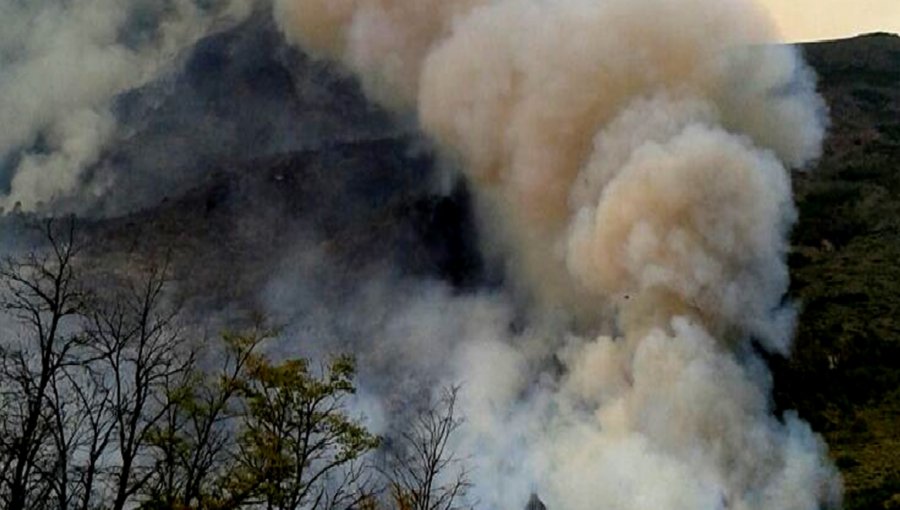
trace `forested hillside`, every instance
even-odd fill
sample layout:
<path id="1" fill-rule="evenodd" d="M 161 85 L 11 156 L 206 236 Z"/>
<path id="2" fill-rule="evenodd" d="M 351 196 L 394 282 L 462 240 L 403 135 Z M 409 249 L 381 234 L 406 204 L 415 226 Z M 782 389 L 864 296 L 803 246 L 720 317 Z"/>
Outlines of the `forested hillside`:
<path id="1" fill-rule="evenodd" d="M 820 89 L 830 108 L 831 126 L 821 163 L 807 172 L 796 172 L 794 181 L 800 219 L 794 233 L 791 258 L 792 292 L 801 309 L 796 346 L 791 360 L 775 360 L 777 402 L 783 407 L 796 409 L 825 435 L 845 479 L 848 509 L 900 508 L 900 297 L 900 91 L 900 37 L 880 34 L 846 40 L 805 45 L 807 59 L 820 75 Z"/>

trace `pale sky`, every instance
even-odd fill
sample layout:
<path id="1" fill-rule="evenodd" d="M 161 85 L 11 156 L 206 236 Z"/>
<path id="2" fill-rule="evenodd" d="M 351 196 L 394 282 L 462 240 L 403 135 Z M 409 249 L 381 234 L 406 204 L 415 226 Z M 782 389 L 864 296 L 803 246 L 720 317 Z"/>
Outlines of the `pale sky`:
<path id="1" fill-rule="evenodd" d="M 759 0 L 767 6 L 780 27 L 785 39 L 791 41 L 803 41 L 846 37 L 875 31 L 900 32 L 900 0 Z"/>

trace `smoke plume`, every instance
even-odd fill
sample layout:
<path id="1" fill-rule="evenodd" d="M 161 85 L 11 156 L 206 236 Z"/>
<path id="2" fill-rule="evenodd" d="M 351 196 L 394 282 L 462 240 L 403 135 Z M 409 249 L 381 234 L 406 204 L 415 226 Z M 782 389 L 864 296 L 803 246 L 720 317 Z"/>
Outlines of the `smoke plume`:
<path id="1" fill-rule="evenodd" d="M 39 210 L 42 204 L 71 194 L 80 187 L 85 170 L 98 161 L 104 149 L 115 139 L 116 121 L 111 104 L 117 95 L 153 80 L 187 47 L 219 25 L 247 17 L 254 0 L 197 1 L 193 0 L 66 0 L 0 1 L 0 122 L 4 126 L 0 136 L 0 207 L 9 209 L 17 205 L 26 211 Z M 90 192 L 97 196 L 105 191 L 101 182 Z"/>
<path id="2" fill-rule="evenodd" d="M 840 484 L 819 437 L 794 415 L 772 415 L 770 376 L 757 350 L 788 354 L 795 314 L 785 302 L 787 234 L 795 219 L 788 168 L 799 168 L 819 156 L 825 118 L 812 75 L 792 48 L 770 45 L 778 38 L 764 12 L 750 0 L 275 0 L 275 16 L 287 37 L 314 55 L 335 60 L 358 75 L 368 95 L 403 114 L 415 113 L 423 129 L 461 169 L 476 196 L 485 252 L 504 256 L 513 288 L 530 299 L 524 321 L 496 294 L 460 299 L 412 289 L 428 301 L 387 299 L 410 311 L 393 338 L 439 338 L 452 330 L 451 346 L 390 346 L 407 355 L 438 352 L 451 363 L 425 370 L 464 383 L 467 433 L 458 447 L 475 456 L 478 501 L 487 508 L 522 508 L 534 491 L 553 509 L 814 509 L 840 504 Z"/>

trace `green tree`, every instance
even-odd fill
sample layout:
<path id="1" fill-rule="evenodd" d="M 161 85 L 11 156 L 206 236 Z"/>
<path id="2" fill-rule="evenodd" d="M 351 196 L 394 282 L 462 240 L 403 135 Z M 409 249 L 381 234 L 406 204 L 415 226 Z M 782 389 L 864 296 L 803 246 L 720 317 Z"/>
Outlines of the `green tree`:
<path id="1" fill-rule="evenodd" d="M 260 352 L 262 344 L 272 336 L 271 332 L 256 330 L 249 333 L 224 336 L 225 353 L 217 357 L 219 367 L 216 372 L 196 375 L 190 382 L 170 395 L 173 411 L 155 433 L 156 476 L 143 493 L 143 507 L 149 509 L 199 508 L 208 510 L 246 508 L 292 509 L 303 508 L 328 509 L 353 507 L 373 497 L 373 469 L 363 462 L 365 455 L 379 444 L 379 440 L 348 415 L 345 398 L 354 393 L 355 364 L 351 357 L 339 356 L 315 370 L 307 358 L 290 359 L 276 364 Z"/>
<path id="2" fill-rule="evenodd" d="M 291 359 L 275 365 L 262 355 L 252 355 L 247 363 L 245 376 L 239 382 L 244 415 L 240 430 L 235 468 L 227 481 L 227 491 L 238 501 L 262 504 L 271 509 L 326 508 L 349 508 L 369 495 L 369 469 L 361 463 L 362 456 L 379 445 L 379 440 L 361 424 L 347 415 L 346 397 L 354 392 L 355 361 L 350 356 L 338 356 L 317 371 L 312 369 L 307 359 Z"/>
<path id="3" fill-rule="evenodd" d="M 236 447 L 236 433 L 241 417 L 240 390 L 248 361 L 252 359 L 257 348 L 271 333 L 255 330 L 248 333 L 223 335 L 224 351 L 215 355 L 218 369 L 209 372 L 195 371 L 182 386 L 173 388 L 168 395 L 170 405 L 165 419 L 155 431 L 151 440 L 154 446 L 154 477 L 147 485 L 142 495 L 144 509 L 169 509 L 192 508 L 212 509 L 233 506 L 221 493 L 222 487 L 234 466 Z"/>

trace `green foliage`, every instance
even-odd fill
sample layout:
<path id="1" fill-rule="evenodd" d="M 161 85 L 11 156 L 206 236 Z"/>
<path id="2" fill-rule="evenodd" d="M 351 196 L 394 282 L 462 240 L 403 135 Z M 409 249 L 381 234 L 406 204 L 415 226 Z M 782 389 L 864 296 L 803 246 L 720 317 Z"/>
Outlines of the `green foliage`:
<path id="1" fill-rule="evenodd" d="M 298 508 L 326 496 L 332 474 L 378 445 L 378 440 L 359 423 L 345 415 L 343 398 L 354 392 L 352 378 L 356 372 L 353 358 L 345 356 L 335 357 L 319 374 L 313 373 L 307 359 L 291 359 L 275 365 L 262 355 L 253 355 L 248 363 L 245 376 L 240 382 L 240 395 L 246 410 L 238 441 L 240 454 L 237 469 L 231 473 L 228 488 L 229 492 L 260 500 L 275 508 Z"/>
<path id="2" fill-rule="evenodd" d="M 824 435 L 845 480 L 847 509 L 883 509 L 900 494 L 900 386 L 900 252 L 900 140 L 896 127 L 897 89 L 847 66 L 859 59 L 813 49 L 813 62 L 826 79 L 823 89 L 836 112 L 824 159 L 810 173 L 796 173 L 794 181 L 800 222 L 794 232 L 790 262 L 792 278 L 791 298 L 797 301 L 800 311 L 796 343 L 791 359 L 772 359 L 778 408 L 796 409 Z M 881 50 L 863 49 L 875 59 Z M 880 44 L 875 38 L 859 44 Z M 890 75 L 895 86 L 900 75 Z"/>
<path id="3" fill-rule="evenodd" d="M 210 510 L 262 505 L 274 509 L 331 508 L 367 497 L 364 473 L 357 462 L 380 443 L 360 422 L 347 415 L 344 398 L 354 393 L 355 362 L 351 356 L 338 356 L 316 370 L 306 358 L 293 358 L 275 364 L 258 350 L 271 333 L 257 333 L 224 335 L 225 354 L 219 374 L 197 374 L 183 386 L 173 389 L 169 397 L 175 404 L 175 412 L 164 428 L 156 431 L 153 438 L 158 455 L 156 484 L 144 496 L 143 509 L 200 508 Z"/>

